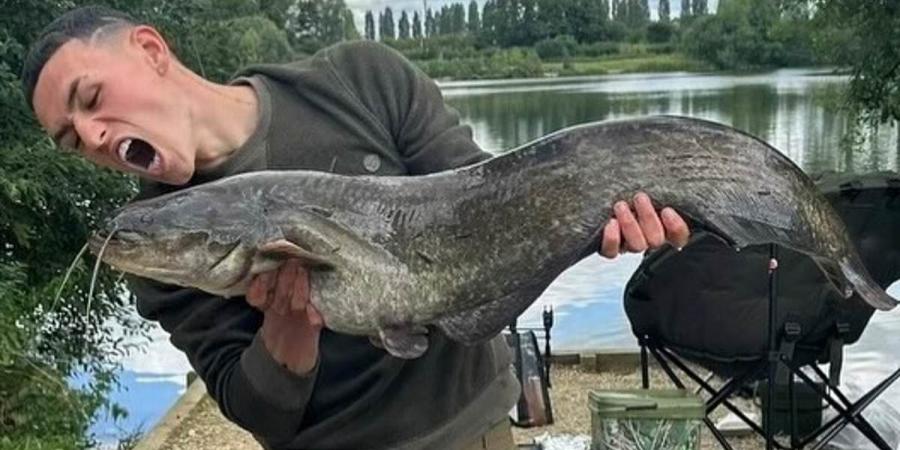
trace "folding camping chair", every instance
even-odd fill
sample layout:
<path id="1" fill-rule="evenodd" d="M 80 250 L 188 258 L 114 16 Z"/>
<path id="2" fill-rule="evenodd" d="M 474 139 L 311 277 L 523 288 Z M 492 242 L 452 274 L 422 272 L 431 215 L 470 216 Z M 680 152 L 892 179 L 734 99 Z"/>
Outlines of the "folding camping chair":
<path id="1" fill-rule="evenodd" d="M 527 428 L 554 424 L 553 411 L 548 389 L 551 387 L 550 375 L 551 353 L 550 334 L 554 319 L 552 307 L 545 307 L 542 314 L 542 327 L 519 327 L 515 321 L 509 325 L 508 332 L 504 334 L 513 354 L 514 366 L 522 391 L 516 408 L 517 418 L 512 420 L 515 426 Z M 538 341 L 539 334 L 544 342 L 544 350 L 542 355 Z"/>
<path id="2" fill-rule="evenodd" d="M 673 366 L 708 393 L 706 425 L 725 450 L 732 447 L 709 418 L 709 413 L 723 405 L 766 439 L 767 448 L 792 449 L 813 445 L 821 449 L 848 424 L 854 426 L 879 449 L 891 448 L 860 413 L 900 377 L 900 368 L 855 402 L 851 402 L 839 387 L 843 345 L 856 342 L 874 312 L 857 297 L 841 299 L 809 257 L 772 245 L 747 248 L 737 253 L 713 236 L 701 233 L 680 253 L 667 248 L 648 255 L 629 281 L 625 293 L 625 307 L 641 349 L 643 387 L 649 388 L 649 359 L 650 355 L 678 388 L 686 387 Z M 858 177 L 830 175 L 818 179 L 819 187 L 844 219 L 868 269 L 883 288 L 900 278 L 900 238 L 896 232 L 900 224 L 900 178 L 893 173 L 881 173 Z M 808 389 L 837 412 L 836 417 L 802 435 L 798 432 L 797 389 Z M 728 398 L 752 381 L 766 381 L 762 424 L 757 424 L 738 409 Z M 776 392 L 781 386 L 787 390 L 790 443 L 785 445 L 775 439 Z M 685 362 L 701 365 L 726 380 L 719 388 L 713 386 Z M 830 363 L 830 374 L 826 375 L 817 363 Z"/>

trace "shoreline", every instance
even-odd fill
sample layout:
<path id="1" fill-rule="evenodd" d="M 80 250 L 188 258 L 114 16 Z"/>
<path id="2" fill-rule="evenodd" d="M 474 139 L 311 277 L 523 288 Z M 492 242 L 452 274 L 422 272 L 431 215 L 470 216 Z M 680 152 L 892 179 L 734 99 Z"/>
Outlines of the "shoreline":
<path id="1" fill-rule="evenodd" d="M 585 440 L 590 432 L 590 415 L 587 405 L 587 390 L 592 389 L 640 388 L 640 354 L 632 349 L 604 349 L 587 352 L 572 352 L 554 354 L 552 358 L 550 395 L 555 419 L 555 424 L 533 428 L 513 428 L 513 435 L 517 444 L 526 445 L 549 438 L 565 440 Z M 202 381 L 196 380 L 153 428 L 139 440 L 133 450 L 255 450 L 261 448 L 250 435 L 225 419 L 216 405 L 208 395 Z M 732 438 L 731 443 L 738 450 L 759 448 L 762 441 L 754 436 Z M 651 364 L 651 388 L 674 387 L 656 365 Z M 701 449 L 720 448 L 704 426 Z M 717 410 L 714 421 L 724 416 L 724 412 Z"/>

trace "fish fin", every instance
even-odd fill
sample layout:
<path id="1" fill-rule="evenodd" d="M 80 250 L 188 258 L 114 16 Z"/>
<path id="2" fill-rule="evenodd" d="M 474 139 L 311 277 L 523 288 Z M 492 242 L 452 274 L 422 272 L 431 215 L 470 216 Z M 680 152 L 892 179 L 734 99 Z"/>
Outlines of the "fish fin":
<path id="1" fill-rule="evenodd" d="M 757 244 L 790 242 L 788 231 L 777 227 L 738 216 L 719 214 L 710 214 L 703 221 L 700 227 L 706 229 L 713 235 L 733 248 L 738 249 Z"/>
<path id="2" fill-rule="evenodd" d="M 851 288 L 851 295 L 854 289 L 861 299 L 874 308 L 885 311 L 890 310 L 898 305 L 898 300 L 892 297 L 872 279 L 870 275 L 861 262 L 854 263 L 852 259 L 848 258 L 844 258 L 838 264 L 840 272 L 848 284 Z"/>
<path id="3" fill-rule="evenodd" d="M 284 238 L 263 243 L 258 247 L 259 255 L 265 258 L 279 262 L 288 259 L 300 259 L 304 265 L 311 268 L 328 269 L 333 269 L 334 265 L 329 259 L 320 255 L 314 253 Z"/>
<path id="4" fill-rule="evenodd" d="M 370 343 L 374 346 L 381 349 L 385 349 L 384 345 L 380 337 L 372 335 L 368 336 Z"/>
<path id="5" fill-rule="evenodd" d="M 523 292 L 518 292 L 484 304 L 448 315 L 440 319 L 437 323 L 438 327 L 451 339 L 468 345 L 472 345 L 489 339 L 497 335 L 521 315 L 540 294 L 540 291 L 527 290 Z"/>
<path id="6" fill-rule="evenodd" d="M 379 329 L 379 334 L 381 345 L 387 352 L 396 357 L 406 359 L 412 359 L 420 357 L 428 348 L 427 328 L 421 327 L 396 326 L 390 326 Z"/>

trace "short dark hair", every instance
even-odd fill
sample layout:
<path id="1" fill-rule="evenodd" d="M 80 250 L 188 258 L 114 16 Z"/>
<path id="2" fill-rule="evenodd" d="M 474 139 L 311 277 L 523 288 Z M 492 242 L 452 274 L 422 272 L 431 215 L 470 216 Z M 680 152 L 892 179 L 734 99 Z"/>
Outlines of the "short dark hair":
<path id="1" fill-rule="evenodd" d="M 73 39 L 88 39 L 98 31 L 110 27 L 119 27 L 139 24 L 132 17 L 125 13 L 103 6 L 91 5 L 70 10 L 53 21 L 43 29 L 30 48 L 25 58 L 22 70 L 22 85 L 27 103 L 33 110 L 33 96 L 40 73 L 48 61 L 61 46 Z"/>

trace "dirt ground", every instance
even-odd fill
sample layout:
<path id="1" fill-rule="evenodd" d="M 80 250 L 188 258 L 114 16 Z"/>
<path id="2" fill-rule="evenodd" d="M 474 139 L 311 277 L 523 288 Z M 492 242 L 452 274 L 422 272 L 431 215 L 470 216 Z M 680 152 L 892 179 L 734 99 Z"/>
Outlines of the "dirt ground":
<path id="1" fill-rule="evenodd" d="M 547 436 L 586 435 L 590 433 L 590 416 L 587 404 L 587 390 L 593 389 L 634 388 L 641 386 L 639 372 L 626 374 L 585 372 L 575 367 L 554 368 L 551 376 L 553 387 L 550 391 L 555 420 L 555 425 L 529 429 L 513 428 L 517 444 L 531 443 L 533 439 Z M 224 419 L 216 406 L 209 397 L 205 397 L 181 424 L 177 427 L 160 450 L 255 450 L 261 448 L 250 435 Z M 730 442 L 736 450 L 764 449 L 763 441 L 753 436 L 730 438 Z M 703 449 L 720 449 L 719 445 L 704 426 L 701 440 Z M 659 370 L 651 371 L 653 388 L 672 387 Z M 712 416 L 716 420 L 725 414 L 721 410 Z M 753 408 L 748 403 L 742 409 Z"/>

